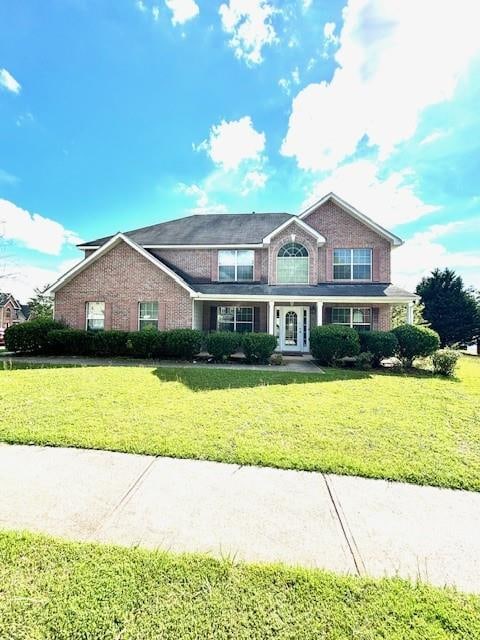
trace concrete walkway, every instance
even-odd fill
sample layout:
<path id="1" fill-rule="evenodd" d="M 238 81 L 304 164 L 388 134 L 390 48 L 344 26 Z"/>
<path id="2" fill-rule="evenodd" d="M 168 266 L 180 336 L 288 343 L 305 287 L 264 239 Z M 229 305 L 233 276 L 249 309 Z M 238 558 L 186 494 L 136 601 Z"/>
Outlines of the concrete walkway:
<path id="1" fill-rule="evenodd" d="M 311 355 L 297 356 L 283 356 L 285 364 L 281 366 L 265 365 L 250 365 L 232 362 L 224 364 L 214 363 L 209 363 L 204 360 L 193 362 L 166 360 L 117 358 L 76 357 L 72 356 L 18 356 L 10 352 L 0 352 L 0 367 L 6 365 L 1 363 L 16 362 L 38 364 L 90 366 L 130 366 L 182 368 L 207 368 L 211 369 L 218 368 L 223 369 L 249 371 L 253 370 L 260 371 L 298 373 L 324 373 L 322 369 L 316 365 Z"/>
<path id="2" fill-rule="evenodd" d="M 465 591 L 480 592 L 480 494 L 349 477 L 156 457 L 87 450 L 0 445 L 0 528 L 42 532 L 77 540 L 110 542 L 176 551 L 204 552 L 249 561 L 274 561 L 360 575 L 417 577 L 436 585 L 452 584 Z"/>

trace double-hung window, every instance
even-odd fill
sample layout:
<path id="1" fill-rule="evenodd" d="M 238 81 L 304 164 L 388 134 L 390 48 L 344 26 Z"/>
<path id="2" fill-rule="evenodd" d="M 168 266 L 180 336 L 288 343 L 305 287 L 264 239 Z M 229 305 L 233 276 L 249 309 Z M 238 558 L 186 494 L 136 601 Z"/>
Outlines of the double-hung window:
<path id="1" fill-rule="evenodd" d="M 139 319 L 138 324 L 140 330 L 145 329 L 147 327 L 152 327 L 158 330 L 158 302 L 139 302 Z"/>
<path id="2" fill-rule="evenodd" d="M 371 330 L 371 308 L 356 308 L 350 307 L 346 308 L 334 307 L 332 310 L 332 324 L 340 324 L 352 327 L 358 330 Z"/>
<path id="3" fill-rule="evenodd" d="M 86 302 L 86 326 L 87 330 L 103 330 L 105 327 L 105 302 Z"/>
<path id="4" fill-rule="evenodd" d="M 253 307 L 217 307 L 217 331 L 229 331 L 241 333 L 246 332 L 253 332 L 254 328 L 254 314 Z"/>
<path id="5" fill-rule="evenodd" d="M 222 250 L 218 252 L 218 272 L 220 281 L 252 281 L 254 276 L 254 250 Z"/>
<path id="6" fill-rule="evenodd" d="M 333 274 L 334 280 L 371 280 L 372 276 L 372 249 L 334 249 L 333 264 Z"/>

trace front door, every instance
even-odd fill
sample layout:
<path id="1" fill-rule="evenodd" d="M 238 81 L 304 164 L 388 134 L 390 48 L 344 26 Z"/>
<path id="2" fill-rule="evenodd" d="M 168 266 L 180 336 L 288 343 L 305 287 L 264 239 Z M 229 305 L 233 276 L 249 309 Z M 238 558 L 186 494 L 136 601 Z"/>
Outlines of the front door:
<path id="1" fill-rule="evenodd" d="M 279 332 L 279 342 L 280 350 L 286 352 L 305 352 L 309 350 L 309 307 L 288 306 L 290 307 L 281 307 L 277 308 L 277 317 Z"/>

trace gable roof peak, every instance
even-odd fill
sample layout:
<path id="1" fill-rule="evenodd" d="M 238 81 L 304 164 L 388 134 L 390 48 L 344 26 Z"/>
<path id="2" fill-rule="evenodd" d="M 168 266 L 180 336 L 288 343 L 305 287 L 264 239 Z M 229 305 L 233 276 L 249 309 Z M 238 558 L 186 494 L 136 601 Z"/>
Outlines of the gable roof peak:
<path id="1" fill-rule="evenodd" d="M 383 227 L 368 216 L 358 210 L 335 193 L 333 192 L 329 192 L 324 196 L 299 214 L 298 218 L 303 219 L 307 217 L 327 201 L 331 200 L 339 207 L 383 237 L 390 241 L 393 246 L 400 246 L 404 243 L 400 238 Z"/>

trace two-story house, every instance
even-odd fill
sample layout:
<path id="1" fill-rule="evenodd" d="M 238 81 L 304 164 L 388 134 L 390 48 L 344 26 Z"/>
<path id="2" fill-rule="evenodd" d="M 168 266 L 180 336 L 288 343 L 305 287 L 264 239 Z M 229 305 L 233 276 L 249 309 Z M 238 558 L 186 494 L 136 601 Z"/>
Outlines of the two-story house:
<path id="1" fill-rule="evenodd" d="M 26 321 L 29 316 L 29 309 L 28 305 L 23 305 L 10 293 L 4 293 L 0 292 L 0 329 L 5 329 L 12 325 Z"/>
<path id="2" fill-rule="evenodd" d="M 309 352 L 310 327 L 327 323 L 338 323 L 365 330 L 390 328 L 392 303 L 410 304 L 410 320 L 415 295 L 391 284 L 390 261 L 391 249 L 403 244 L 401 240 L 331 192 L 298 216 L 285 213 L 194 215 L 99 239 L 80 245 L 86 258 L 56 282 L 49 290 L 55 297 L 55 318 L 75 328 L 137 330 L 149 325 L 164 329 L 191 327 L 206 331 L 216 330 L 244 332 L 253 331 L 269 332 L 278 336 L 280 350 L 284 352 Z"/>

